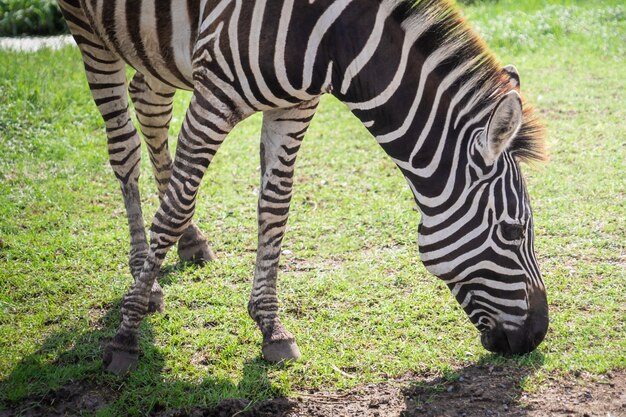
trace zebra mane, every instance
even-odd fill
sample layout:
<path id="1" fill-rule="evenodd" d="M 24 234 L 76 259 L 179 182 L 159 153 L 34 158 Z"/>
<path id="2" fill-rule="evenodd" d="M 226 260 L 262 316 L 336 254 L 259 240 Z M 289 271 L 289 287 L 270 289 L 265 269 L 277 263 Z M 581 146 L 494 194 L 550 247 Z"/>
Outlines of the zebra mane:
<path id="1" fill-rule="evenodd" d="M 479 35 L 470 26 L 462 15 L 453 0 L 395 0 L 396 6 L 404 15 L 402 25 L 406 31 L 419 30 L 425 24 L 431 27 L 427 30 L 435 33 L 439 36 L 430 39 L 436 39 L 440 46 L 447 45 L 456 51 L 452 59 L 459 65 L 465 62 L 471 61 L 476 62 L 465 78 L 477 80 L 476 84 L 479 88 L 479 99 L 475 106 L 479 108 L 495 106 L 501 97 L 515 87 L 511 83 L 510 77 Z M 534 108 L 522 97 L 523 111 L 523 122 L 521 128 L 508 149 L 517 159 L 526 163 L 547 161 L 548 157 L 545 143 L 545 128 L 536 115 Z"/>

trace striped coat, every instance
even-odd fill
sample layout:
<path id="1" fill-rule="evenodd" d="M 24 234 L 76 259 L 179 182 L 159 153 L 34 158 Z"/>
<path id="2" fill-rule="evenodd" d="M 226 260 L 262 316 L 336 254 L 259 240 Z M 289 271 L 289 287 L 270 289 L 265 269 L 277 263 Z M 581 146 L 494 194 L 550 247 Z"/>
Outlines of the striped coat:
<path id="1" fill-rule="evenodd" d="M 294 337 L 279 321 L 276 283 L 280 249 L 287 222 L 296 155 L 322 94 L 331 93 L 347 104 L 399 167 L 412 190 L 422 216 L 419 232 L 420 255 L 428 270 L 445 281 L 478 330 L 485 348 L 506 354 L 529 352 L 542 341 L 549 325 L 545 289 L 534 254 L 532 212 L 518 161 L 544 158 L 541 131 L 529 105 L 521 98 L 519 75 L 514 67 L 501 67 L 448 1 L 438 0 L 114 0 L 58 0 L 81 51 L 90 88 L 106 124 L 109 155 L 113 171 L 120 182 L 128 217 L 131 239 L 130 268 L 136 281 L 123 302 L 120 329 L 105 350 L 104 362 L 107 369 L 121 374 L 136 365 L 138 324 L 147 312 L 163 309 L 163 296 L 156 277 L 167 250 L 177 243 L 180 258 L 204 263 L 214 256 L 205 238 L 192 221 L 198 189 L 205 171 L 226 135 L 237 123 L 255 112 L 264 112 L 260 151 L 262 167 L 259 203 L 259 242 L 249 312 L 263 333 L 263 357 L 276 363 L 301 356 Z M 138 184 L 141 138 L 130 120 L 125 68 L 127 64 L 138 70 L 128 88 L 151 159 L 162 202 L 151 224 L 149 245 L 143 226 Z M 176 155 L 172 162 L 166 141 L 175 89 L 188 89 L 194 92 L 181 129 Z"/>

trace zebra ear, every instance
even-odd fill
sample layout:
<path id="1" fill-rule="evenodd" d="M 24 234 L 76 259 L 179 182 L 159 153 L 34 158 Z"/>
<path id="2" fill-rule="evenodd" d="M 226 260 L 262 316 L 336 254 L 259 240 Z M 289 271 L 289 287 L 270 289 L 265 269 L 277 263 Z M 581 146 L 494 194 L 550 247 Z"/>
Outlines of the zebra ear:
<path id="1" fill-rule="evenodd" d="M 512 90 L 501 98 L 493 111 L 483 135 L 483 139 L 480 144 L 481 152 L 485 161 L 488 165 L 492 165 L 496 161 L 503 151 L 507 149 L 519 131 L 523 120 L 522 102 L 519 94 L 516 90 Z"/>
<path id="2" fill-rule="evenodd" d="M 518 71 L 514 65 L 508 65 L 503 68 L 504 72 L 508 75 L 510 79 L 510 83 L 516 90 L 520 91 L 520 84 L 521 86 L 520 76 Z"/>

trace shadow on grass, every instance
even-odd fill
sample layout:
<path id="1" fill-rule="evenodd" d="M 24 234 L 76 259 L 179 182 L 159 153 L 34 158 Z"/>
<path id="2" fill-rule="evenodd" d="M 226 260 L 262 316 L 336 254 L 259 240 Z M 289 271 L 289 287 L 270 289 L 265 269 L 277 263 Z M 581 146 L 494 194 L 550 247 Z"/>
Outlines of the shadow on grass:
<path id="1" fill-rule="evenodd" d="M 337 415 L 380 416 L 464 415 L 468 416 L 503 415 L 523 416 L 527 414 L 520 402 L 522 381 L 543 363 L 543 356 L 537 352 L 520 359 L 506 360 L 494 355 L 485 355 L 474 364 L 436 378 L 427 378 L 417 375 L 406 375 L 394 383 L 363 385 L 339 395 L 335 392 L 314 392 L 299 399 L 286 399 L 271 384 L 266 372 L 275 367 L 257 357 L 243 364 L 243 376 L 238 382 L 209 375 L 198 381 L 167 380 L 165 358 L 155 344 L 152 328 L 146 319 L 142 322 L 140 344 L 142 353 L 137 369 L 126 378 L 116 377 L 103 371 L 101 358 L 103 345 L 114 335 L 120 320 L 120 304 L 119 300 L 96 312 L 86 332 L 83 325 L 58 331 L 47 338 L 38 350 L 22 360 L 5 380 L 0 381 L 0 416 L 130 415 L 173 416 L 300 416 L 325 417 Z M 160 282 L 165 285 L 171 283 L 171 272 L 187 266 L 182 264 L 164 271 Z"/>
<path id="2" fill-rule="evenodd" d="M 273 390 L 266 371 L 272 367 L 259 357 L 244 363 L 243 378 L 238 382 L 209 375 L 197 383 L 164 379 L 165 358 L 154 345 L 150 327 L 144 323 L 141 330 L 142 355 L 137 369 L 127 378 L 116 377 L 103 371 L 100 357 L 103 346 L 115 331 L 119 318 L 119 303 L 115 303 L 98 323 L 95 330 L 78 334 L 70 330 L 54 334 L 45 341 L 39 350 L 23 360 L 6 380 L 0 382 L 1 416 L 134 415 L 147 415 L 161 417 L 187 416 L 248 417 L 292 416 L 323 417 L 336 416 L 396 416 L 406 417 L 429 416 L 524 416 L 528 414 L 522 402 L 522 383 L 543 361 L 543 356 L 536 353 L 519 360 L 505 360 L 493 355 L 484 355 L 477 363 L 431 378 L 408 374 L 392 383 L 362 385 L 348 391 L 334 392 L 311 391 L 294 399 L 286 399 Z"/>
<path id="3" fill-rule="evenodd" d="M 84 332 L 84 325 L 70 328 L 54 333 L 48 337 L 37 351 L 24 358 L 0 384 L 0 417 L 19 416 L 114 415 L 188 415 L 184 407 L 171 414 L 171 408 L 176 404 L 190 404 L 194 407 L 203 406 L 210 415 L 230 416 L 251 407 L 251 401 L 258 401 L 278 396 L 267 378 L 267 371 L 273 367 L 258 357 L 244 363 L 243 376 L 239 382 L 209 375 L 197 383 L 177 380 L 166 380 L 164 373 L 165 358 L 155 345 L 152 328 L 145 319 L 140 328 L 140 343 L 141 353 L 137 369 L 126 377 L 117 377 L 103 370 L 101 357 L 104 345 L 114 336 L 120 320 L 120 300 L 107 305 L 102 311 L 94 312 L 95 318 L 90 324 L 90 330 Z M 280 409 L 289 409 L 289 404 L 285 401 Z M 211 408 L 206 404 L 219 404 Z"/>
<path id="4" fill-rule="evenodd" d="M 196 268 L 200 267 L 195 263 L 190 261 L 185 261 L 179 260 L 173 264 L 167 264 L 162 267 L 159 273 L 158 280 L 159 284 L 163 287 L 165 287 L 175 283 L 175 277 L 180 273 L 185 272 L 191 268 Z"/>

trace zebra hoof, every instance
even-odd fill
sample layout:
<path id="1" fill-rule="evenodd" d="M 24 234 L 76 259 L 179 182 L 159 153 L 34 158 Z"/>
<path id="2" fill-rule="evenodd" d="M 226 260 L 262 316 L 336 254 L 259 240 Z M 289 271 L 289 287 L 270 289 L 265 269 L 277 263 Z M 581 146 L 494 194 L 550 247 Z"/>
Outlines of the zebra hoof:
<path id="1" fill-rule="evenodd" d="M 301 353 L 294 339 L 290 340 L 280 340 L 268 343 L 263 345 L 262 350 L 263 357 L 266 361 L 277 364 L 283 364 L 290 361 L 297 361 L 302 357 Z"/>
<path id="2" fill-rule="evenodd" d="M 125 375 L 134 370 L 137 366 L 139 356 L 138 352 L 130 352 L 118 349 L 109 345 L 105 349 L 103 357 L 103 363 L 104 367 L 107 371 L 120 376 Z"/>
<path id="3" fill-rule="evenodd" d="M 164 313 L 164 297 L 163 293 L 161 289 L 156 290 L 153 288 L 150 295 L 148 307 L 148 314 L 157 313 Z"/>
<path id="4" fill-rule="evenodd" d="M 208 262 L 212 261 L 216 259 L 215 255 L 209 245 L 207 240 L 195 225 L 191 225 L 185 232 L 179 240 L 177 250 L 180 259 L 185 262 L 191 262 L 199 265 L 203 265 Z"/>

